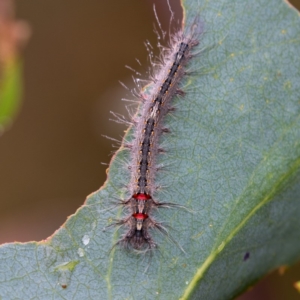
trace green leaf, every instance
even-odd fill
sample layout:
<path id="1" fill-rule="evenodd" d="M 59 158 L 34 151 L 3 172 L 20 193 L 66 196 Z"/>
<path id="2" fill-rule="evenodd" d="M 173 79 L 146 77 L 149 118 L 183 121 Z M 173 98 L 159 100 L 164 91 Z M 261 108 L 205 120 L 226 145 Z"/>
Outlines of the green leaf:
<path id="1" fill-rule="evenodd" d="M 22 70 L 20 62 L 16 60 L 8 62 L 4 64 L 3 70 L 0 79 L 0 130 L 6 129 L 12 122 L 16 115 L 18 111 L 21 102 L 22 82 Z"/>
<path id="2" fill-rule="evenodd" d="M 181 209 L 160 209 L 157 218 L 171 225 L 170 233 L 184 249 L 184 253 L 164 236 L 154 233 L 154 237 L 161 249 L 151 258 L 111 247 L 118 240 L 119 232 L 102 229 L 123 212 L 112 207 L 116 197 L 126 199 L 127 195 L 120 186 L 129 182 L 130 174 L 124 163 L 129 157 L 124 148 L 118 152 L 110 167 L 108 180 L 103 189 L 89 196 L 87 201 L 50 239 L 37 243 L 7 244 L 0 247 L 0 299 L 82 299 L 231 299 L 269 271 L 283 264 L 291 264 L 300 258 L 300 187 L 299 183 L 300 149 L 300 25 L 299 14 L 285 3 L 278 0 L 243 0 L 204 1 L 186 0 L 184 4 L 187 22 L 191 22 L 199 12 L 205 31 L 200 40 L 201 54 L 191 60 L 190 69 L 195 70 L 195 74 L 186 78 L 182 84 L 186 96 L 173 99 L 177 110 L 166 117 L 166 126 L 170 128 L 172 133 L 162 137 L 162 144 L 170 151 L 159 157 L 158 162 L 167 166 L 166 171 L 159 172 L 155 181 L 164 187 L 154 196 L 161 201 L 178 203 L 187 207 L 191 212 Z"/>

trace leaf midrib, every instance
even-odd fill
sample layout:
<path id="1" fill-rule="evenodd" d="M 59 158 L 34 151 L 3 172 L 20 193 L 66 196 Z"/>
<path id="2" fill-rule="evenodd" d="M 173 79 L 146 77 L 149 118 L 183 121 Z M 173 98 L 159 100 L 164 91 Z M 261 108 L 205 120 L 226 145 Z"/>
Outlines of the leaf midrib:
<path id="1" fill-rule="evenodd" d="M 270 201 L 277 192 L 281 190 L 288 178 L 292 178 L 297 172 L 300 168 L 300 158 L 297 158 L 291 166 L 290 170 L 281 175 L 273 186 L 273 188 L 258 203 L 241 221 L 228 235 L 219 245 L 213 245 L 211 253 L 197 271 L 187 287 L 180 300 L 187 300 L 192 294 L 197 286 L 198 283 L 207 271 L 214 260 L 218 256 L 234 237 L 246 224 L 255 213 L 266 204 Z M 289 126 L 281 136 L 273 146 L 272 148 L 275 149 L 278 144 L 286 135 L 295 124 L 300 118 L 300 116 L 298 116 L 291 126 Z M 252 174 L 251 178 L 254 178 L 257 170 L 261 167 L 260 163 Z M 229 217 L 220 232 L 220 234 L 222 233 L 229 219 Z M 244 191 L 248 190 L 252 184 L 246 186 Z M 264 159 L 264 164 L 268 164 L 269 159 Z M 243 197 L 239 197 L 239 199 L 236 203 L 235 208 L 242 198 Z M 271 155 L 272 151 L 270 151 L 268 157 L 274 157 Z M 234 208 L 232 212 L 236 209 Z M 241 194 L 244 195 L 244 193 Z"/>

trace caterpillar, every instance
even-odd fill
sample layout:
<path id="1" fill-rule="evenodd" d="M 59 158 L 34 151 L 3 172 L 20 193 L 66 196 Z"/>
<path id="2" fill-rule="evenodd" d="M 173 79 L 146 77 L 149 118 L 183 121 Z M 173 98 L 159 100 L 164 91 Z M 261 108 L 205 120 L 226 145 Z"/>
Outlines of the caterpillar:
<path id="1" fill-rule="evenodd" d="M 198 39 L 201 32 L 201 25 L 199 21 L 199 17 L 196 17 L 192 24 L 188 27 L 186 31 L 182 29 L 172 36 L 168 47 L 162 47 L 159 65 L 152 72 L 152 84 L 147 87 L 147 92 L 140 91 L 141 106 L 132 121 L 133 127 L 133 138 L 131 142 L 124 142 L 122 145 L 130 151 L 131 161 L 130 165 L 131 177 L 128 187 L 130 196 L 127 200 L 121 201 L 127 213 L 122 219 L 115 221 L 114 225 L 127 228 L 115 245 L 120 244 L 126 248 L 144 252 L 157 248 L 157 244 L 154 240 L 151 234 L 151 230 L 156 229 L 167 236 L 168 232 L 161 222 L 156 220 L 154 216 L 154 211 L 160 208 L 173 207 L 177 205 L 171 203 L 167 203 L 154 198 L 153 196 L 157 187 L 155 184 L 155 177 L 160 168 L 155 165 L 158 155 L 165 151 L 160 146 L 160 138 L 163 133 L 169 133 L 168 129 L 164 127 L 164 120 L 166 115 L 173 110 L 172 101 L 176 95 L 183 96 L 185 93 L 179 87 L 182 78 L 188 74 L 185 68 L 195 54 L 194 49 L 199 43 Z"/>

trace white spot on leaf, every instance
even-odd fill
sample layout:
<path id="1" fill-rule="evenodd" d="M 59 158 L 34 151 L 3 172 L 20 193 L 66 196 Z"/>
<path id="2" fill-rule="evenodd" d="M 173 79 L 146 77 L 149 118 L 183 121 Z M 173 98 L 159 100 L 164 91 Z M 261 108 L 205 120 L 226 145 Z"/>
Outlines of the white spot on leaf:
<path id="1" fill-rule="evenodd" d="M 77 252 L 79 256 L 79 257 L 83 257 L 85 254 L 85 253 L 84 249 L 80 248 L 79 248 Z"/>
<path id="2" fill-rule="evenodd" d="M 88 235 L 84 235 L 82 239 L 82 242 L 85 246 L 89 244 L 90 240 L 90 237 Z"/>

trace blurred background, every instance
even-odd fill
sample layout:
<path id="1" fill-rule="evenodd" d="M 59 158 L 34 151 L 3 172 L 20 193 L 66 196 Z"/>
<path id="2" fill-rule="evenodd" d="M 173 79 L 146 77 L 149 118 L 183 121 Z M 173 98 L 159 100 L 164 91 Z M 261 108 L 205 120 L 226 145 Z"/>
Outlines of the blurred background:
<path id="1" fill-rule="evenodd" d="M 23 103 L 19 114 L 12 126 L 0 139 L 0 243 L 45 239 L 63 224 L 68 216 L 74 213 L 83 203 L 87 195 L 101 187 L 106 179 L 106 166 L 100 163 L 110 163 L 113 142 L 104 138 L 102 134 L 121 139 L 126 128 L 109 121 L 111 110 L 125 115 L 124 104 L 120 99 L 131 95 L 117 81 L 121 81 L 133 88 L 132 72 L 124 66 L 129 65 L 144 74 L 149 65 L 147 51 L 144 45 L 146 38 L 155 46 L 157 39 L 153 31 L 154 17 L 152 6 L 154 2 L 163 28 L 168 28 L 168 24 L 162 21 L 171 19 L 166 1 L 138 0 L 123 1 L 119 0 L 101 1 L 57 0 L 15 0 L 16 18 L 25 20 L 30 24 L 32 34 L 28 44 L 23 52 L 24 70 L 24 88 Z M 300 295 L 292 285 L 300 279 L 300 263 L 281 274 L 275 271 L 238 299 L 243 300 L 255 299 L 260 300 L 300 299 Z M 179 0 L 172 0 L 172 8 L 178 18 L 182 16 Z M 293 6 L 300 8 L 300 0 L 292 0 Z M 136 58 L 141 62 L 142 67 L 137 63 Z"/>

